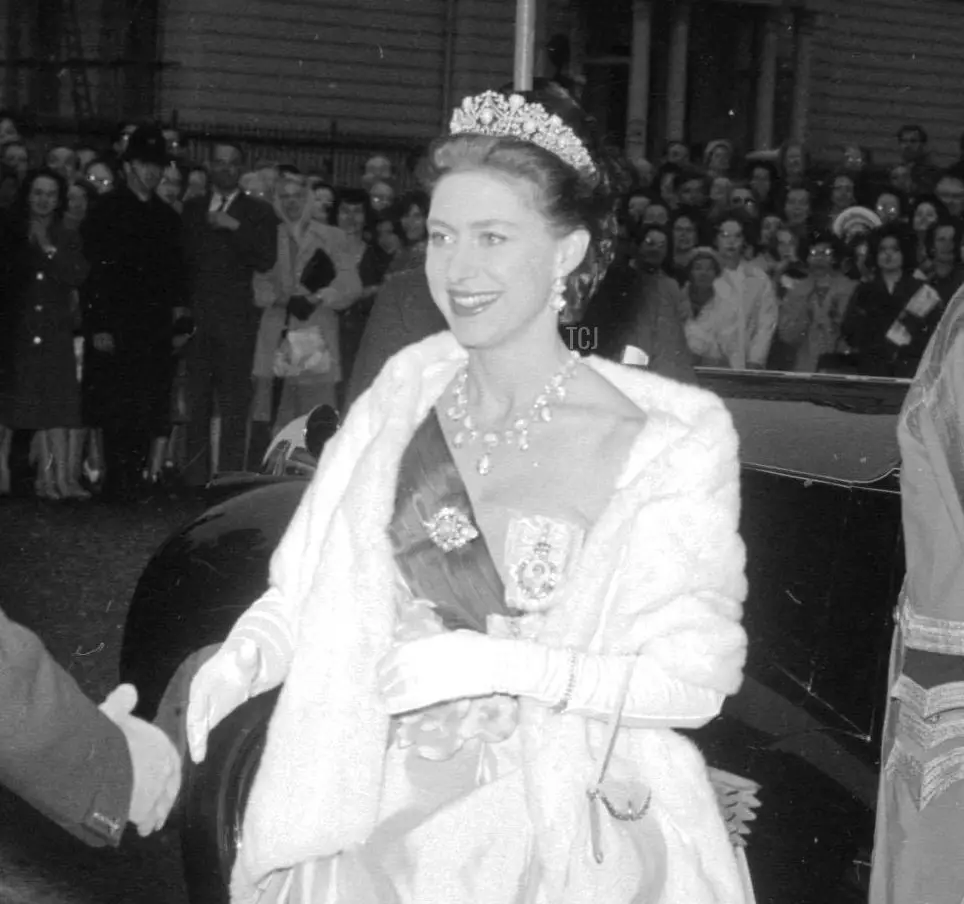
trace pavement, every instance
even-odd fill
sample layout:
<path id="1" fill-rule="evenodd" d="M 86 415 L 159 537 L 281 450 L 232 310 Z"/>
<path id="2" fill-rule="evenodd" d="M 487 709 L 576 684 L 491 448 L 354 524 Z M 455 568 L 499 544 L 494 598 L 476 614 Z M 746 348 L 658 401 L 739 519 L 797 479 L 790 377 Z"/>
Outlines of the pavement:
<path id="1" fill-rule="evenodd" d="M 204 505 L 196 498 L 163 498 L 120 506 L 94 501 L 83 503 L 44 503 L 28 498 L 0 499 L 0 609 L 39 634 L 56 660 L 70 672 L 89 696 L 99 701 L 116 685 L 118 660 L 126 610 L 138 577 L 151 554 L 177 526 L 200 512 Z M 0 904 L 187 904 L 180 863 L 179 842 L 175 832 L 165 831 L 143 840 L 130 828 L 119 850 L 88 848 L 0 787 Z"/>

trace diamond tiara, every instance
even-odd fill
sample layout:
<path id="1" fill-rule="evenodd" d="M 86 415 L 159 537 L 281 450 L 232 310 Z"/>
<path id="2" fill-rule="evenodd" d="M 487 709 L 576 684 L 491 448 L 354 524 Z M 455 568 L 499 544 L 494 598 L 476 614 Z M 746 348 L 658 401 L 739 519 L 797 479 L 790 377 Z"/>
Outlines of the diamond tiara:
<path id="1" fill-rule="evenodd" d="M 454 110 L 450 124 L 450 134 L 478 134 L 499 137 L 513 137 L 536 145 L 551 153 L 581 173 L 590 176 L 596 176 L 597 169 L 586 147 L 570 127 L 563 122 L 558 115 L 548 113 L 541 104 L 526 101 L 519 93 L 508 96 L 492 91 L 487 91 L 479 95 L 465 98 L 460 106 Z"/>

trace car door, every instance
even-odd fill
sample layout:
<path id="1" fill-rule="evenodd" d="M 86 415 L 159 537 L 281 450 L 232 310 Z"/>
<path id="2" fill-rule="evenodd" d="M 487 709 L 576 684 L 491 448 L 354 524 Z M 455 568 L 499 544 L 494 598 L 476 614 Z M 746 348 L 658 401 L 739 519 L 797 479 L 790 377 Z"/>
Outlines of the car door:
<path id="1" fill-rule="evenodd" d="M 873 838 L 881 715 L 886 694 L 886 668 L 894 602 L 902 571 L 896 418 L 906 384 L 780 374 L 729 372 L 718 376 L 702 374 L 704 384 L 723 395 L 741 438 L 742 488 L 741 532 L 747 547 L 748 594 L 743 615 L 749 643 L 743 688 L 725 702 L 722 717 L 692 735 L 711 764 L 760 782 L 762 802 L 747 853 L 759 899 L 796 902 L 865 900 L 866 869 Z"/>

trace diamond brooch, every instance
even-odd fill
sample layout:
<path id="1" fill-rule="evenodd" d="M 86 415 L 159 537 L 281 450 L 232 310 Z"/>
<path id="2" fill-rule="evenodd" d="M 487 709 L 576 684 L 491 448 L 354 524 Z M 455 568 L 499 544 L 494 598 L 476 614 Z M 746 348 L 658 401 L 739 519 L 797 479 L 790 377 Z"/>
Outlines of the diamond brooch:
<path id="1" fill-rule="evenodd" d="M 451 506 L 447 506 L 442 508 L 428 521 L 424 525 L 433 543 L 444 552 L 448 553 L 463 547 L 479 536 L 478 530 L 466 514 L 458 508 Z"/>

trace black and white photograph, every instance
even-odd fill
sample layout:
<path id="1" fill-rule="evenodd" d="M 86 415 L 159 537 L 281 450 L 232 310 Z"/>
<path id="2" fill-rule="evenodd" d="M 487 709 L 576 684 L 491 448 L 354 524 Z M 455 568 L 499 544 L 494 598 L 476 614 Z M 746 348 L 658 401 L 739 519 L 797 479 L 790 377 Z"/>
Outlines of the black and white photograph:
<path id="1" fill-rule="evenodd" d="M 964 904 L 964 126 L 964 3 L 953 0 L 149 0 L 0 0 L 0 904 Z"/>

